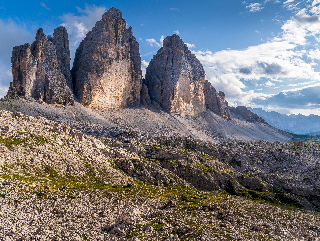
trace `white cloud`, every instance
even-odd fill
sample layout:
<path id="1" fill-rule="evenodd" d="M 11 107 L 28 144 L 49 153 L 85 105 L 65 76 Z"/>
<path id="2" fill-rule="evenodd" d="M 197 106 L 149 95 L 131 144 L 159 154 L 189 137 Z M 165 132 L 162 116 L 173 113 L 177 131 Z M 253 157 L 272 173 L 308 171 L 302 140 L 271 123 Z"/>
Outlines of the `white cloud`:
<path id="1" fill-rule="evenodd" d="M 279 35 L 268 42 L 255 46 L 251 46 L 243 50 L 226 50 L 213 53 L 209 51 L 200 51 L 194 52 L 205 68 L 207 79 L 219 90 L 223 90 L 226 94 L 228 100 L 237 101 L 241 104 L 248 105 L 254 98 L 270 98 L 271 94 L 262 94 L 256 92 L 257 83 L 263 81 L 265 88 L 277 88 L 281 87 L 275 82 L 283 81 L 285 85 L 295 80 L 302 82 L 307 81 L 319 81 L 320 77 L 320 73 L 314 70 L 315 62 L 312 60 L 320 59 L 320 52 L 318 48 L 314 48 L 310 49 L 312 39 L 320 39 L 320 23 L 319 16 L 314 15 L 310 15 L 312 8 L 300 10 L 296 15 L 285 23 L 282 27 L 282 31 Z"/>
<path id="2" fill-rule="evenodd" d="M 179 9 L 177 8 L 170 8 L 171 11 L 179 11 Z"/>
<path id="3" fill-rule="evenodd" d="M 96 22 L 100 20 L 106 9 L 104 6 L 98 7 L 94 5 L 86 5 L 84 9 L 77 8 L 79 16 L 71 13 L 64 14 L 61 18 L 63 22 L 61 26 L 65 26 L 68 32 L 69 39 L 70 43 L 70 49 L 72 60 L 73 60 L 75 53 L 76 49 L 89 31 L 94 27 Z"/>
<path id="4" fill-rule="evenodd" d="M 51 11 L 51 9 L 47 7 L 45 3 L 43 2 L 41 2 L 40 5 L 44 8 L 50 11 Z"/>
<path id="5" fill-rule="evenodd" d="M 195 48 L 195 45 L 194 44 L 186 43 L 185 43 L 189 49 L 191 48 Z"/>
<path id="6" fill-rule="evenodd" d="M 248 8 L 250 12 L 256 12 L 261 11 L 264 7 L 263 8 L 261 3 L 252 3 L 247 6 L 245 7 Z"/>
<path id="7" fill-rule="evenodd" d="M 283 3 L 283 4 L 286 9 L 292 11 L 298 11 L 300 10 L 299 6 L 301 2 L 301 1 L 294 2 L 296 1 L 294 0 L 288 0 Z"/>
<path id="8" fill-rule="evenodd" d="M 274 82 L 273 84 L 269 79 L 268 82 L 264 83 L 266 84 L 264 85 L 268 87 L 275 86 Z"/>
<path id="9" fill-rule="evenodd" d="M 288 4 L 294 2 L 296 0 L 288 0 L 283 3 L 284 4 Z"/>
<path id="10" fill-rule="evenodd" d="M 181 33 L 177 30 L 176 30 L 174 31 L 173 32 L 173 33 L 178 34 L 179 34 Z"/>
<path id="11" fill-rule="evenodd" d="M 142 76 L 144 79 L 146 72 L 146 68 L 147 68 L 149 64 L 150 63 L 144 60 L 142 60 L 141 64 L 142 72 Z"/>
<path id="12" fill-rule="evenodd" d="M 165 37 L 166 36 L 162 35 L 161 34 L 160 43 L 163 47 L 163 42 L 165 38 Z"/>
<path id="13" fill-rule="evenodd" d="M 320 0 L 315 0 L 312 2 L 312 6 L 314 6 L 320 3 Z"/>
<path id="14" fill-rule="evenodd" d="M 320 60 L 320 50 L 318 49 L 313 49 L 315 50 L 311 50 L 308 52 L 308 56 L 311 60 L 312 59 Z"/>
<path id="15" fill-rule="evenodd" d="M 147 43 L 148 43 L 153 47 L 161 47 L 161 43 L 160 45 L 155 39 L 146 39 Z"/>

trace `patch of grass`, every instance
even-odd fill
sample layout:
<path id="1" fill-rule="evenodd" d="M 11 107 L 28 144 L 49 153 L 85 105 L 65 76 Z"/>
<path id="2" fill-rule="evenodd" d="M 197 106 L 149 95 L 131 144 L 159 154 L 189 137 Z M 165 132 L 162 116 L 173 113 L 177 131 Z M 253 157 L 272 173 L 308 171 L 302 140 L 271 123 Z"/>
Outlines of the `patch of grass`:
<path id="1" fill-rule="evenodd" d="M 14 150 L 13 145 L 19 145 L 25 142 L 23 141 L 25 140 L 21 140 L 13 137 L 14 138 L 4 138 L 6 139 L 0 138 L 0 142 L 4 144 L 8 149 L 12 151 Z"/>
<path id="2" fill-rule="evenodd" d="M 133 231 L 126 233 L 125 238 L 129 238 L 127 239 L 132 238 L 138 235 L 138 232 L 136 231 Z"/>
<path id="3" fill-rule="evenodd" d="M 162 229 L 164 225 L 159 219 L 156 219 L 152 221 L 152 226 L 154 229 L 154 230 L 158 231 Z"/>
<path id="4" fill-rule="evenodd" d="M 88 239 L 87 236 L 84 234 L 80 235 L 80 237 L 84 240 L 89 241 L 89 237 Z"/>
<path id="5" fill-rule="evenodd" d="M 48 139 L 42 136 L 40 136 L 27 132 L 17 132 L 18 134 L 18 136 L 14 136 L 6 138 L 1 138 L 0 136 L 0 142 L 4 144 L 8 149 L 12 151 L 14 150 L 14 146 L 27 144 L 40 145 L 46 143 L 50 142 L 49 141 Z M 24 136 L 26 135 L 27 137 Z"/>

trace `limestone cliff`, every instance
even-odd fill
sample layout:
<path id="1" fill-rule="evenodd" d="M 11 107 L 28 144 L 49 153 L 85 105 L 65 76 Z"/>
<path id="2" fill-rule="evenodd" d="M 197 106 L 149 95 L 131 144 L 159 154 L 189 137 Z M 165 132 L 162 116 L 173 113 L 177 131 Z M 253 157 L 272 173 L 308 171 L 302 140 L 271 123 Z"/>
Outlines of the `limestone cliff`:
<path id="1" fill-rule="evenodd" d="M 206 80 L 204 86 L 205 104 L 207 109 L 218 115 L 219 115 L 227 119 L 231 118 L 230 112 L 228 107 L 228 103 L 225 99 L 225 95 L 224 92 L 220 91 L 217 93 L 216 89 L 212 86 L 210 82 Z"/>
<path id="2" fill-rule="evenodd" d="M 52 42 L 55 44 L 56 50 L 58 63 L 60 67 L 61 72 L 63 73 L 66 79 L 67 83 L 67 85 L 71 88 L 69 89 L 73 89 L 72 85 L 72 81 L 70 67 L 70 53 L 68 35 L 67 31 L 65 27 L 60 26 L 54 30 Z"/>
<path id="3" fill-rule="evenodd" d="M 169 113 L 176 113 L 182 116 L 195 116 L 205 111 L 205 102 L 204 91 L 205 73 L 203 67 L 199 61 L 188 49 L 179 36 L 174 34 L 174 35 L 167 37 L 163 42 L 163 46 L 152 59 L 146 71 L 146 78 L 145 82 L 148 88 L 150 97 L 152 101 L 157 103 L 165 111 Z"/>
<path id="4" fill-rule="evenodd" d="M 134 36 L 131 27 L 126 29 L 126 22 L 122 17 L 121 11 L 112 7 L 103 15 L 101 20 L 97 22 L 92 31 L 88 32 L 85 38 L 81 43 L 76 52 L 75 59 L 72 71 L 74 90 L 79 102 L 88 107 L 102 110 L 113 109 L 118 109 L 128 107 L 140 106 L 140 93 L 142 84 L 141 77 L 141 60 L 139 52 L 139 45 Z"/>
<path id="5" fill-rule="evenodd" d="M 18 96 L 44 101 L 50 104 L 74 104 L 74 99 L 68 80 L 70 83 L 70 74 L 68 74 L 68 66 L 70 66 L 70 55 L 68 45 L 68 36 L 65 27 L 60 27 L 55 30 L 53 39 L 49 38 L 47 39 L 41 28 L 37 31 L 36 38 L 32 45 L 28 44 L 14 47 L 11 60 L 12 64 L 12 69 L 13 81 L 10 86 L 7 96 L 8 98 L 12 98 Z"/>

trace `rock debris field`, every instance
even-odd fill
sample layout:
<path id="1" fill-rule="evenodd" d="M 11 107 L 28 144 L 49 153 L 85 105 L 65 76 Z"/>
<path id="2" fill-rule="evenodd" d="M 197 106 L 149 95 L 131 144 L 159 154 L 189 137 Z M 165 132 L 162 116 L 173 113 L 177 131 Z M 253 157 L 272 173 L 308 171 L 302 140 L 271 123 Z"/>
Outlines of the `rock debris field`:
<path id="1" fill-rule="evenodd" d="M 240 139 L 227 132 L 229 142 L 222 142 L 223 136 L 207 142 L 211 134 L 197 132 L 197 125 L 210 125 L 200 118 L 188 119 L 142 109 L 107 112 L 90 110 L 80 106 L 64 107 L 19 100 L 8 102 L 2 101 L 0 115 L 0 240 L 320 240 L 320 192 L 319 173 L 320 167 L 319 146 L 311 144 L 296 145 L 292 143 L 274 142 Z M 120 116 L 130 115 L 131 111 L 141 112 L 140 118 L 145 118 L 145 123 L 150 123 L 148 115 L 159 118 L 164 123 L 169 120 L 177 125 L 192 126 L 188 129 L 183 127 L 178 135 L 149 135 L 136 123 Z M 250 128 L 269 128 L 270 132 L 274 130 L 267 126 L 252 124 Z M 81 128 L 91 122 L 93 128 Z M 215 117 L 219 121 L 223 123 L 222 117 Z M 155 126 L 147 126 L 151 132 Z M 286 136 L 277 135 L 285 141 Z"/>

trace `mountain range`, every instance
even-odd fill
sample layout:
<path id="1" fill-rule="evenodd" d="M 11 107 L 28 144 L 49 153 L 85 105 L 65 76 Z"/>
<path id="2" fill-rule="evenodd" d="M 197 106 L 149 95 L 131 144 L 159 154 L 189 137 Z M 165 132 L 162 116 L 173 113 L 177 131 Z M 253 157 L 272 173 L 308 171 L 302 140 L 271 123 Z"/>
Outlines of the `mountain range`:
<path id="1" fill-rule="evenodd" d="M 290 115 L 281 114 L 277 112 L 273 111 L 269 112 L 265 111 L 261 108 L 252 108 L 248 107 L 248 111 L 249 110 L 263 118 L 267 123 L 274 127 L 294 134 L 311 135 L 320 135 L 320 116 L 314 115 L 305 116 L 301 114 L 297 115 L 292 114 Z"/>

